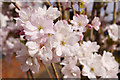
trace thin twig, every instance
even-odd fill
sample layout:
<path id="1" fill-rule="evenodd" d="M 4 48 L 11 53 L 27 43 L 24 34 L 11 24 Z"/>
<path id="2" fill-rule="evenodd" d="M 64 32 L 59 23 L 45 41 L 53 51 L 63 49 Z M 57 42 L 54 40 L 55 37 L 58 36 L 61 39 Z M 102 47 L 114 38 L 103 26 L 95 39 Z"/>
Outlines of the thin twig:
<path id="1" fill-rule="evenodd" d="M 61 5 L 59 1 L 59 0 L 58 1 L 58 7 L 61 13 L 60 15 L 60 19 L 62 19 L 62 10 Z"/>
<path id="2" fill-rule="evenodd" d="M 21 10 L 21 9 L 18 5 L 14 0 L 11 0 L 12 4 L 19 10 Z"/>
<path id="3" fill-rule="evenodd" d="M 87 15 L 87 6 L 85 9 L 85 15 Z"/>
<path id="4" fill-rule="evenodd" d="M 81 14 L 80 10 L 80 6 L 81 6 L 80 2 L 78 2 L 78 7 L 79 5 L 78 10 L 79 16 Z"/>
<path id="5" fill-rule="evenodd" d="M 29 70 L 32 80 L 34 80 L 34 77 L 32 72 L 29 68 Z"/>
<path id="6" fill-rule="evenodd" d="M 73 10 L 73 14 L 76 15 L 76 12 L 74 8 L 74 2 L 71 2 L 71 6 Z"/>
<path id="7" fill-rule="evenodd" d="M 52 75 L 51 75 L 49 70 L 46 65 L 41 62 L 42 64 L 45 68 L 50 78 L 52 79 Z"/>
<path id="8" fill-rule="evenodd" d="M 50 0 L 46 0 L 49 6 L 51 6 L 51 5 L 49 1 Z"/>
<path id="9" fill-rule="evenodd" d="M 115 20 L 116 18 L 116 4 L 118 3 L 114 2 L 114 7 L 113 18 L 113 24 L 117 21 Z"/>
<path id="10" fill-rule="evenodd" d="M 51 63 L 51 65 L 54 71 L 55 75 L 57 79 L 58 80 L 59 80 L 59 77 L 56 69 L 54 63 Z"/>
<path id="11" fill-rule="evenodd" d="M 30 80 L 29 77 L 30 79 L 29 75 L 29 71 L 26 72 L 27 76 L 27 80 Z"/>
<path id="12" fill-rule="evenodd" d="M 93 6 L 91 17 L 91 22 L 93 19 L 95 14 L 96 4 L 94 1 Z M 93 31 L 93 29 L 91 29 L 90 36 L 91 41 L 93 41 L 94 36 Z"/>

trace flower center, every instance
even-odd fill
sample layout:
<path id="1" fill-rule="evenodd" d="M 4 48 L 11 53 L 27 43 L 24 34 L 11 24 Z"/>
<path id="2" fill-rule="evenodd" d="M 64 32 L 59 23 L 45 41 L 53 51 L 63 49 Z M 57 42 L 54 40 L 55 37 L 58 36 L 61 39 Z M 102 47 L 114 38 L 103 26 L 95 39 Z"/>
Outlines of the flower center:
<path id="1" fill-rule="evenodd" d="M 48 37 L 52 37 L 52 34 L 48 34 Z"/>
<path id="2" fill-rule="evenodd" d="M 63 41 L 61 41 L 61 44 L 63 45 L 67 44 Z"/>
<path id="3" fill-rule="evenodd" d="M 38 27 L 39 32 L 40 30 L 44 28 L 40 26 L 41 27 Z"/>
<path id="4" fill-rule="evenodd" d="M 79 21 L 78 26 L 81 26 L 81 23 Z"/>
<path id="5" fill-rule="evenodd" d="M 92 68 L 89 70 L 93 72 L 94 70 L 94 68 Z"/>

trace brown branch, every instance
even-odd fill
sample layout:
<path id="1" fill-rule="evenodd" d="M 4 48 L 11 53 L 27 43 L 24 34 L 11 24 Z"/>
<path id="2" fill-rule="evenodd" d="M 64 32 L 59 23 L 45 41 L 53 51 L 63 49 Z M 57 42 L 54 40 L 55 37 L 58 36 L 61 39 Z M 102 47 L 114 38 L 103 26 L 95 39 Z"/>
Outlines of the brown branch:
<path id="1" fill-rule="evenodd" d="M 52 80 L 52 75 L 51 75 L 49 70 L 46 65 L 41 62 L 42 64 L 45 68 L 48 74 L 51 79 Z"/>
<path id="2" fill-rule="evenodd" d="M 29 75 L 29 71 L 26 72 L 27 76 L 27 80 L 30 80 L 29 77 L 30 79 Z"/>
<path id="3" fill-rule="evenodd" d="M 73 14 L 76 15 L 76 12 L 74 8 L 74 2 L 71 2 L 71 6 L 73 10 Z"/>
<path id="4" fill-rule="evenodd" d="M 60 15 L 60 19 L 62 19 L 62 10 L 61 5 L 59 1 L 59 0 L 58 1 L 58 7 L 61 13 Z"/>
<path id="5" fill-rule="evenodd" d="M 56 69 L 54 63 L 51 63 L 51 65 L 54 71 L 55 75 L 57 79 L 58 80 L 59 80 L 59 77 Z"/>
<path id="6" fill-rule="evenodd" d="M 79 5 L 78 10 L 79 16 L 81 14 L 80 9 L 81 4 L 82 3 L 78 2 L 78 7 Z"/>
<path id="7" fill-rule="evenodd" d="M 114 7 L 113 18 L 113 24 L 117 21 L 115 20 L 116 18 L 116 4 L 118 3 L 114 2 Z"/>
<path id="8" fill-rule="evenodd" d="M 85 8 L 85 15 L 87 15 L 87 8 Z"/>
<path id="9" fill-rule="evenodd" d="M 51 6 L 51 5 L 49 1 L 50 0 L 46 0 L 49 6 Z"/>
<path id="10" fill-rule="evenodd" d="M 21 9 L 18 5 L 14 0 L 11 0 L 11 2 L 18 10 L 22 10 Z"/>
<path id="11" fill-rule="evenodd" d="M 96 3 L 94 1 L 93 6 L 91 17 L 91 22 L 94 18 L 96 6 Z M 91 29 L 90 36 L 90 40 L 93 41 L 94 37 L 93 31 L 94 33 L 93 29 Z"/>
<path id="12" fill-rule="evenodd" d="M 29 68 L 29 72 L 31 76 L 32 80 L 34 80 L 34 77 L 32 72 Z"/>

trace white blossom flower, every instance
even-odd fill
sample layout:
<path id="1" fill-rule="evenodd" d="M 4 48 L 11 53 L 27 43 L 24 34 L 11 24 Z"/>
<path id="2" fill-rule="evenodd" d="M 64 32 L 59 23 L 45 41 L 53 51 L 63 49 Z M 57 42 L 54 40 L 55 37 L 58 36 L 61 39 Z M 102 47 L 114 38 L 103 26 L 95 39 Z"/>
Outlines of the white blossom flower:
<path id="1" fill-rule="evenodd" d="M 48 62 L 52 60 L 53 58 L 52 45 L 52 41 L 51 36 L 47 41 L 42 47 L 39 52 L 38 55 L 40 59 L 41 60 L 45 63 L 46 62 Z"/>
<path id="2" fill-rule="evenodd" d="M 61 13 L 60 12 L 59 10 L 58 12 L 58 8 L 53 8 L 55 7 L 50 6 L 47 11 L 46 7 L 42 8 L 39 7 L 37 12 L 38 14 L 48 18 L 52 20 L 54 20 L 59 17 Z"/>
<path id="3" fill-rule="evenodd" d="M 26 44 L 26 45 L 28 48 L 29 55 L 32 57 L 39 52 L 40 48 L 40 44 L 36 42 L 32 41 L 28 41 Z"/>
<path id="4" fill-rule="evenodd" d="M 33 15 L 31 18 L 31 22 L 27 21 L 25 24 L 24 31 L 27 39 L 32 40 L 40 39 L 39 40 L 41 39 L 42 41 L 44 38 L 45 42 L 48 36 L 48 34 L 54 34 L 53 25 L 53 21 L 52 20 L 48 20 L 42 17 L 35 15 L 37 16 Z"/>
<path id="5" fill-rule="evenodd" d="M 0 29 L 0 51 L 5 42 L 7 37 L 10 30 L 8 28 L 5 27 L 1 28 Z"/>
<path id="6" fill-rule="evenodd" d="M 79 67 L 75 66 L 77 65 L 71 64 L 67 64 L 69 65 L 65 65 L 62 69 L 61 72 L 63 73 L 64 77 L 62 78 L 80 78 L 81 77 L 80 74 L 81 73 Z"/>
<path id="7" fill-rule="evenodd" d="M 98 50 L 100 47 L 101 46 L 97 45 L 97 42 L 86 41 L 88 42 L 83 41 L 83 45 L 82 43 L 79 49 L 79 52 L 76 54 L 79 55 L 80 59 L 80 61 L 85 61 L 83 60 L 92 56 L 93 52 L 98 52 Z"/>
<path id="8" fill-rule="evenodd" d="M 89 21 L 86 15 L 81 15 L 75 14 L 77 15 L 73 16 L 73 20 L 71 20 L 71 22 L 73 25 L 73 29 L 76 29 L 74 30 L 78 29 L 83 32 L 85 32 L 86 28 L 85 27 L 89 22 Z"/>
<path id="9" fill-rule="evenodd" d="M 99 19 L 99 17 L 93 17 L 95 18 L 91 21 L 93 22 L 91 23 L 93 28 L 97 31 L 99 30 L 99 25 L 100 27 L 101 23 Z"/>
<path id="10" fill-rule="evenodd" d="M 118 69 L 119 65 L 115 60 L 114 55 L 113 57 L 112 53 L 104 51 L 103 53 L 102 60 L 103 66 L 105 67 L 106 71 L 106 75 L 101 76 L 104 78 L 118 78 L 117 73 L 118 73 Z"/>
<path id="11" fill-rule="evenodd" d="M 82 75 L 87 76 L 89 77 L 87 78 L 96 78 L 96 76 L 101 76 L 106 75 L 106 71 L 104 67 L 103 66 L 102 61 L 101 57 L 102 58 L 100 54 L 99 56 L 96 52 L 94 55 L 93 54 L 91 58 L 86 60 L 86 61 L 87 62 L 82 65 L 84 66 L 82 70 Z"/>
<path id="12" fill-rule="evenodd" d="M 118 25 L 114 24 L 109 26 L 108 27 L 108 31 L 110 38 L 112 38 L 113 41 L 117 41 L 118 39 Z"/>
<path id="13" fill-rule="evenodd" d="M 117 66 L 112 69 L 108 71 L 107 69 L 106 71 L 106 75 L 103 75 L 102 79 L 103 78 L 118 78 L 117 73 L 118 75 L 118 67 L 120 66 L 116 65 Z"/>
<path id="14" fill-rule="evenodd" d="M 53 47 L 56 48 L 56 53 L 59 57 L 60 56 L 63 54 L 65 56 L 72 56 L 72 52 L 71 54 L 70 51 L 68 47 L 67 48 L 68 45 L 71 46 L 77 43 L 78 43 L 79 39 L 80 40 L 79 36 L 78 36 L 72 32 L 71 31 L 71 30 L 68 25 L 69 24 L 64 23 L 64 21 L 58 21 L 55 26 L 55 30 L 56 30 L 55 34 L 53 36 L 54 40 L 53 38 L 54 42 L 53 40 Z"/>
<path id="15" fill-rule="evenodd" d="M 1 17 L 0 22 L 0 26 L 2 27 L 6 27 L 7 25 L 7 21 L 9 20 L 8 16 L 4 16 L 0 11 L 0 19 Z"/>
<path id="16" fill-rule="evenodd" d="M 39 64 L 37 60 L 36 56 L 31 57 L 29 54 L 29 53 L 26 46 L 23 45 L 21 50 L 19 51 L 17 51 L 17 57 L 16 55 L 17 60 L 21 62 L 21 68 L 23 72 L 25 72 L 29 70 L 29 69 L 34 73 L 38 73 L 40 65 Z"/>
<path id="17" fill-rule="evenodd" d="M 21 45 L 20 41 L 16 38 L 10 37 L 6 40 L 5 40 L 3 44 L 2 45 L 2 54 L 6 56 L 7 57 L 5 57 L 8 62 L 11 62 L 11 58 L 13 54 L 14 53 L 15 53 L 22 48 Z"/>
<path id="18" fill-rule="evenodd" d="M 118 67 L 118 64 L 115 60 L 114 55 L 113 57 L 112 53 L 104 51 L 103 54 L 102 60 L 103 64 L 106 68 L 108 70 L 114 69 L 117 65 Z"/>
<path id="19" fill-rule="evenodd" d="M 93 42 L 89 41 L 85 42 L 85 40 L 82 45 L 81 43 L 81 46 L 84 52 L 90 52 L 90 53 L 94 52 L 98 52 L 98 50 L 100 47 L 101 46 L 97 45 L 97 42 Z"/>
<path id="20" fill-rule="evenodd" d="M 19 14 L 20 18 L 16 18 L 14 19 L 19 19 L 23 22 L 29 21 L 30 19 L 31 14 L 33 14 L 34 10 L 31 8 L 23 8 L 25 9 L 17 10 L 17 11 Z"/>
<path id="21" fill-rule="evenodd" d="M 77 63 L 77 57 L 76 56 L 74 57 L 65 57 L 64 60 L 59 64 L 63 65 L 74 64 L 76 65 Z"/>

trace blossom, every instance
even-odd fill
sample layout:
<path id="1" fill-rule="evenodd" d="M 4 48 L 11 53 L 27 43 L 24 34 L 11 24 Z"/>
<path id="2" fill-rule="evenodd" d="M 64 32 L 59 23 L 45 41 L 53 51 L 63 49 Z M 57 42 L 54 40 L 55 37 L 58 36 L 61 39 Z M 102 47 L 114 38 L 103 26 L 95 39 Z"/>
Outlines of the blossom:
<path id="1" fill-rule="evenodd" d="M 65 57 L 64 60 L 59 64 L 63 65 L 74 64 L 76 65 L 77 63 L 77 57 L 76 56 L 74 57 Z"/>
<path id="2" fill-rule="evenodd" d="M 38 53 L 40 48 L 39 43 L 32 41 L 28 41 L 26 44 L 26 45 L 28 48 L 29 55 L 32 57 L 37 53 Z"/>
<path id="3" fill-rule="evenodd" d="M 83 31 L 85 31 L 85 27 L 89 22 L 89 20 L 88 20 L 86 15 L 81 15 L 75 14 L 77 15 L 73 16 L 73 20 L 71 20 L 72 25 L 73 23 L 73 28 L 78 29 L 81 31 L 85 32 Z M 83 30 L 81 30 L 81 29 L 82 29 Z"/>
<path id="4" fill-rule="evenodd" d="M 15 11 L 19 13 L 19 17 L 14 18 L 16 21 L 16 26 L 20 28 L 23 28 L 25 26 L 25 22 L 29 21 L 32 14 L 36 13 L 35 12 L 32 8 L 23 8 L 25 9 L 17 10 Z"/>
<path id="5" fill-rule="evenodd" d="M 6 56 L 6 60 L 9 62 L 11 62 L 11 58 L 13 54 L 14 53 L 15 53 L 19 50 L 21 49 L 21 44 L 19 40 L 17 38 L 9 37 L 7 40 L 6 39 L 2 45 L 2 54 Z"/>
<path id="6" fill-rule="evenodd" d="M 53 49 L 52 45 L 52 41 L 51 37 L 47 40 L 46 44 L 45 42 L 44 44 L 40 50 L 38 54 L 39 59 L 43 61 L 45 63 L 50 61 L 54 58 L 53 57 L 52 47 Z"/>
<path id="7" fill-rule="evenodd" d="M 24 22 L 28 21 L 30 18 L 30 17 L 34 10 L 31 8 L 25 8 L 23 9 L 19 10 L 21 11 L 17 11 L 19 14 L 19 19 Z M 16 18 L 15 17 L 15 19 L 16 19 Z"/>
<path id="8" fill-rule="evenodd" d="M 67 64 L 69 65 L 65 65 L 62 69 L 61 72 L 63 73 L 64 77 L 62 78 L 80 78 L 80 72 L 81 74 L 79 67 L 75 66 L 77 65 L 71 64 Z"/>
<path id="9" fill-rule="evenodd" d="M 84 58 L 92 56 L 93 52 L 98 52 L 98 50 L 100 47 L 101 46 L 97 45 L 97 42 L 86 41 L 88 42 L 83 41 L 83 44 L 81 44 L 78 54 L 79 55 L 81 55 L 81 60 L 83 58 L 84 60 Z M 79 53 L 80 52 L 82 53 Z"/>
<path id="10" fill-rule="evenodd" d="M 55 31 L 56 31 L 54 35 L 53 36 L 54 40 L 53 38 L 54 42 L 53 40 L 53 46 L 56 50 L 56 54 L 59 56 L 61 56 L 63 54 L 64 56 L 68 56 L 66 55 L 71 56 L 73 55 L 71 54 L 69 48 L 66 46 L 71 46 L 78 42 L 80 40 L 79 36 L 78 36 L 71 31 L 71 29 L 70 29 L 68 24 L 63 21 L 58 21 L 55 25 Z"/>
<path id="11" fill-rule="evenodd" d="M 101 46 L 97 45 L 97 42 L 93 42 L 89 41 L 85 42 L 85 40 L 82 45 L 81 43 L 81 46 L 84 52 L 89 52 L 90 53 L 94 52 L 98 52 L 98 50 L 100 47 Z"/>
<path id="12" fill-rule="evenodd" d="M 31 57 L 29 54 L 29 53 L 26 46 L 23 45 L 21 50 L 17 51 L 16 55 L 17 53 L 16 59 L 17 57 L 17 60 L 21 62 L 21 68 L 23 72 L 25 72 L 29 70 L 29 69 L 34 73 L 38 73 L 40 65 L 39 64 L 37 60 L 36 56 Z"/>
<path id="13" fill-rule="evenodd" d="M 114 55 L 113 57 L 112 53 L 104 51 L 103 54 L 102 60 L 103 64 L 106 68 L 108 70 L 114 69 L 117 65 L 118 67 L 118 64 L 115 60 Z"/>
<path id="14" fill-rule="evenodd" d="M 118 67 L 120 66 L 116 65 L 117 66 L 112 69 L 108 71 L 107 69 L 106 73 L 107 74 L 102 77 L 104 78 L 118 78 L 117 73 L 118 75 Z"/>
<path id="15" fill-rule="evenodd" d="M 84 66 L 82 70 L 82 75 L 87 76 L 89 77 L 87 78 L 96 78 L 96 76 L 101 76 L 106 75 L 106 71 L 102 64 L 102 62 L 101 57 L 102 59 L 101 55 L 99 55 L 96 53 L 93 55 L 92 56 L 90 59 L 86 60 L 86 63 L 82 65 Z"/>
<path id="16" fill-rule="evenodd" d="M 2 28 L 0 28 L 0 47 L 3 47 L 2 46 L 5 41 L 6 41 L 8 34 L 10 31 L 8 28 L 4 27 Z M 0 48 L 0 49 L 1 49 L 1 48 Z"/>
<path id="17" fill-rule="evenodd" d="M 0 22 L 2 23 L 0 23 L 2 27 L 8 26 L 7 25 L 7 21 L 10 19 L 6 16 L 4 16 L 0 11 L 0 16 L 1 18 Z"/>
<path id="18" fill-rule="evenodd" d="M 39 40 L 41 39 L 42 41 L 44 38 L 45 42 L 48 36 L 48 34 L 54 34 L 53 25 L 53 21 L 51 20 L 46 19 L 42 17 L 35 15 L 37 16 L 33 15 L 31 17 L 31 21 L 29 22 L 28 20 L 25 24 L 24 31 L 27 39 L 32 40 L 40 39 Z"/>
<path id="19" fill-rule="evenodd" d="M 93 22 L 91 23 L 93 28 L 97 31 L 99 30 L 99 25 L 100 27 L 101 23 L 99 19 L 99 17 L 93 17 L 95 18 L 91 21 Z"/>
<path id="20" fill-rule="evenodd" d="M 110 37 L 113 41 L 117 41 L 118 39 L 118 25 L 114 24 L 109 26 L 108 27 L 108 32 Z"/>
<path id="21" fill-rule="evenodd" d="M 53 20 L 57 19 L 60 15 L 61 14 L 59 10 L 58 12 L 58 8 L 53 8 L 55 7 L 50 6 L 47 10 L 46 7 L 42 8 L 39 7 L 37 13 L 42 16 L 46 17 L 52 20 Z"/>

